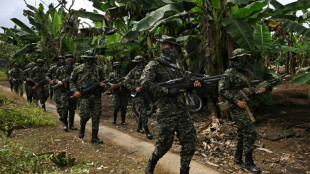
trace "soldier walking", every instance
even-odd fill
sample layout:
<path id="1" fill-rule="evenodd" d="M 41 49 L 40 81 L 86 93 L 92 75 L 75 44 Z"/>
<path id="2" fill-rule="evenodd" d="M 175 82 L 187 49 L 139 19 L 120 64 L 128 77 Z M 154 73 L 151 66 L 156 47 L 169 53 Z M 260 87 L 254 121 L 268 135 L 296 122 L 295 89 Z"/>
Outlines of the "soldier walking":
<path id="1" fill-rule="evenodd" d="M 126 121 L 125 123 L 125 118 L 127 109 L 128 101 L 128 90 L 124 87 L 124 83 L 123 81 L 124 79 L 120 72 L 121 65 L 120 62 L 114 62 L 113 65 L 113 72 L 111 72 L 108 76 L 106 80 L 107 81 L 112 84 L 111 85 L 112 101 L 114 109 L 112 123 L 115 124 L 117 120 L 117 114 L 120 108 L 121 112 L 121 124 L 123 125 L 127 125 Z"/>
<path id="2" fill-rule="evenodd" d="M 157 130 L 158 138 L 155 145 L 155 149 L 150 158 L 145 173 L 148 174 L 153 174 L 153 172 L 158 160 L 165 154 L 166 154 L 171 147 L 174 139 L 175 131 L 176 133 L 181 145 L 181 150 L 180 154 L 181 158 L 181 163 L 180 174 L 188 174 L 190 162 L 195 151 L 196 142 L 197 142 L 196 132 L 188 110 L 184 103 L 185 99 L 181 92 L 185 90 L 174 88 L 170 88 L 170 89 L 156 85 L 158 83 L 167 81 L 173 79 L 182 77 L 181 72 L 176 69 L 177 65 L 178 53 L 176 49 L 177 44 L 175 38 L 168 36 L 164 36 L 160 41 L 160 46 L 161 52 L 160 57 L 156 58 L 148 63 L 144 69 L 141 78 L 142 90 L 146 90 L 150 93 L 153 94 L 157 104 L 156 106 L 158 115 L 156 119 L 158 124 Z M 195 81 L 194 86 L 197 87 L 201 86 L 200 82 Z"/>
<path id="3" fill-rule="evenodd" d="M 137 132 L 141 133 L 145 132 L 146 136 L 148 139 L 152 139 L 152 135 L 149 131 L 147 123 L 148 123 L 147 111 L 147 107 L 146 104 L 149 97 L 148 96 L 146 92 L 141 89 L 140 79 L 144 66 L 144 58 L 141 56 L 136 56 L 134 60 L 132 62 L 136 62 L 136 67 L 131 70 L 125 77 L 125 85 L 131 92 L 132 93 L 136 94 L 134 99 L 137 109 L 139 113 L 138 117 L 139 117 Z M 144 130 L 143 132 L 142 126 L 143 124 Z"/>
<path id="4" fill-rule="evenodd" d="M 38 106 L 38 102 L 39 100 L 45 112 L 46 110 L 45 103 L 48 98 L 49 94 L 47 82 L 46 77 L 47 70 L 44 66 L 44 62 L 41 58 L 36 61 L 36 65 L 33 69 L 31 73 L 31 78 L 35 85 L 32 89 L 36 90 L 35 91 L 34 101 L 37 106 Z"/>
<path id="5" fill-rule="evenodd" d="M 102 88 L 106 85 L 102 82 L 104 79 L 102 69 L 96 65 L 96 59 L 95 55 L 91 52 L 86 52 L 85 55 L 80 56 L 85 59 L 85 63 L 82 64 L 74 69 L 71 75 L 70 86 L 71 91 L 74 92 L 74 97 L 80 98 L 79 101 L 80 129 L 78 137 L 80 138 L 84 138 L 85 128 L 87 122 L 91 117 L 92 121 L 92 137 L 91 142 L 94 143 L 103 144 L 103 141 L 98 138 L 99 124 L 101 113 L 102 104 L 101 103 L 101 99 L 102 89 L 95 90 L 94 92 L 89 94 L 83 95 L 82 90 L 95 84 L 100 83 L 100 87 Z"/>
<path id="6" fill-rule="evenodd" d="M 27 101 L 30 103 L 32 103 L 33 98 L 35 94 L 35 91 L 31 88 L 35 85 L 34 84 L 30 77 L 31 76 L 31 72 L 35 65 L 35 63 L 33 62 L 26 64 L 26 68 L 23 72 L 23 80 L 27 81 L 26 82 L 25 85 L 25 89 L 27 97 Z"/>
<path id="7" fill-rule="evenodd" d="M 64 83 L 61 81 L 71 76 L 71 74 L 73 71 L 74 64 L 73 60 L 73 56 L 72 54 L 69 54 L 65 55 L 65 66 L 62 66 L 57 69 L 55 77 L 55 81 L 60 87 L 59 92 L 60 92 L 58 97 L 59 97 L 60 106 L 59 107 L 60 119 L 63 123 L 63 130 L 68 133 L 68 114 L 69 116 L 69 129 L 73 130 L 77 130 L 77 129 L 74 125 L 75 110 L 76 110 L 77 101 L 70 100 L 70 98 L 73 94 L 73 93 L 70 89 L 70 85 L 69 81 Z"/>
<path id="8" fill-rule="evenodd" d="M 254 164 L 253 155 L 254 144 L 257 135 L 255 127 L 251 120 L 246 108 L 250 103 L 243 101 L 239 100 L 235 98 L 235 94 L 240 90 L 251 86 L 251 82 L 254 78 L 254 75 L 251 71 L 247 66 L 246 59 L 251 55 L 243 49 L 239 48 L 233 51 L 233 56 L 230 60 L 232 61 L 232 66 L 225 71 L 226 78 L 219 82 L 219 92 L 225 99 L 231 103 L 229 112 L 232 117 L 233 121 L 237 124 L 238 129 L 237 133 L 238 139 L 234 160 L 235 163 L 245 168 L 254 173 L 261 173 L 261 170 Z M 259 94 L 265 92 L 265 88 L 260 88 Z M 243 162 L 242 157 L 243 151 L 245 154 L 245 163 Z"/>
<path id="9" fill-rule="evenodd" d="M 14 63 L 13 68 L 10 72 L 10 75 L 12 79 L 13 83 L 13 88 L 15 93 L 21 95 L 19 96 L 23 96 L 23 72 L 18 63 Z"/>

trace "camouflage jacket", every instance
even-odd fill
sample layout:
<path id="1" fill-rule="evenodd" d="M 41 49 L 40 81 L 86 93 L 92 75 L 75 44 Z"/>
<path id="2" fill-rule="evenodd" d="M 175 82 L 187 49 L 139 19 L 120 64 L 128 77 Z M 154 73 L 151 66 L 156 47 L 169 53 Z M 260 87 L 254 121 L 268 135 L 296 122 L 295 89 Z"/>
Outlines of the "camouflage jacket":
<path id="1" fill-rule="evenodd" d="M 54 77 L 53 79 L 57 85 L 58 81 L 62 81 L 64 79 L 68 77 L 71 77 L 71 72 L 72 74 L 73 70 L 72 68 L 71 70 L 66 67 L 68 66 L 62 66 L 58 68 L 56 68 L 56 73 L 52 76 Z M 64 84 L 59 88 L 63 90 L 61 91 L 70 91 L 69 82 L 65 84 Z"/>
<path id="2" fill-rule="evenodd" d="M 74 92 L 77 91 L 79 91 L 104 80 L 104 77 L 102 69 L 98 66 L 96 65 L 92 68 L 86 68 L 88 67 L 84 64 L 81 64 L 75 68 L 71 74 L 70 85 L 70 90 Z"/>
<path id="3" fill-rule="evenodd" d="M 124 90 L 124 79 L 123 75 L 120 74 L 114 71 L 110 73 L 106 79 L 106 81 L 110 82 L 108 83 L 116 84 L 116 89 L 112 90 L 112 95 L 113 93 L 124 92 L 129 92 L 125 90 L 127 89 L 125 88 Z"/>
<path id="4" fill-rule="evenodd" d="M 30 77 L 34 83 L 37 83 L 43 79 L 47 78 L 46 77 L 47 69 L 43 67 L 41 67 L 35 66 L 32 71 Z"/>
<path id="5" fill-rule="evenodd" d="M 157 58 L 152 61 L 149 62 L 144 69 L 140 79 L 142 87 L 142 90 L 147 90 L 148 94 L 151 94 L 155 100 L 159 112 L 162 113 L 176 114 L 181 113 L 187 110 L 187 109 L 184 103 L 184 96 L 180 94 L 177 98 L 173 97 L 171 97 L 167 94 L 168 90 L 167 88 L 156 85 L 158 83 L 167 81 L 173 79 L 182 77 L 182 75 L 180 71 L 167 65 L 167 63 L 162 63 L 165 62 L 163 58 Z"/>
<path id="6" fill-rule="evenodd" d="M 128 89 L 132 92 L 136 91 L 136 88 L 142 85 L 140 83 L 140 78 L 143 70 L 140 70 L 136 68 L 132 69 L 124 78 L 124 84 L 127 89 Z"/>
<path id="7" fill-rule="evenodd" d="M 22 69 L 18 68 L 12 68 L 14 69 L 10 70 L 10 75 L 12 79 L 21 79 L 21 81 L 23 77 L 23 73 Z"/>
<path id="8" fill-rule="evenodd" d="M 227 75 L 226 76 L 223 80 L 219 81 L 219 85 L 218 89 L 220 94 L 228 101 L 232 104 L 237 104 L 238 100 L 239 99 L 235 98 L 235 94 L 240 90 L 247 87 L 251 86 L 251 83 L 252 79 L 238 72 L 237 70 L 233 68 L 230 68 L 226 70 L 223 75 Z"/>
<path id="9" fill-rule="evenodd" d="M 55 81 L 55 76 L 56 72 L 59 67 L 56 65 L 52 66 L 51 66 L 47 72 L 46 77 L 46 78 L 48 81 L 53 80 Z"/>

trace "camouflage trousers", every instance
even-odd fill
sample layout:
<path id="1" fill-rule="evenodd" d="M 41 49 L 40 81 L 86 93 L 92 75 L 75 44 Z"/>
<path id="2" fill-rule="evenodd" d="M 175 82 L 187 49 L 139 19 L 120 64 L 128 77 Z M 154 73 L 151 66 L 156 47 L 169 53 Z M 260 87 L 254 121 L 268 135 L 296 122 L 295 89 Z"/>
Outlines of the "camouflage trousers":
<path id="1" fill-rule="evenodd" d="M 157 141 L 155 145 L 155 149 L 152 154 L 152 159 L 158 160 L 165 154 L 166 154 L 171 147 L 174 140 L 175 131 L 177 134 L 177 136 L 180 142 L 181 148 L 180 157 L 181 155 L 181 167 L 185 168 L 189 167 L 191 159 L 194 154 L 197 141 L 196 131 L 194 127 L 193 123 L 187 110 L 179 114 L 166 114 L 164 115 L 160 113 L 157 117 L 157 131 L 158 137 Z"/>
<path id="2" fill-rule="evenodd" d="M 56 108 L 57 112 L 59 115 L 60 117 L 61 115 L 60 110 L 61 104 L 60 97 L 61 91 L 59 89 L 55 89 L 53 93 L 54 93 L 53 96 L 54 94 L 53 98 L 54 96 L 54 100 L 56 104 Z"/>
<path id="3" fill-rule="evenodd" d="M 21 82 L 13 82 L 13 88 L 15 93 L 21 95 L 19 96 L 23 96 L 23 83 Z"/>
<path id="4" fill-rule="evenodd" d="M 79 99 L 79 108 L 80 122 L 81 126 L 84 125 L 86 125 L 87 122 L 91 117 L 92 121 L 92 130 L 99 130 L 99 124 L 101 113 L 101 107 L 102 109 L 101 102 L 101 92 L 100 95 L 93 95 L 86 97 L 88 98 L 83 98 L 83 97 Z"/>
<path id="5" fill-rule="evenodd" d="M 25 84 L 25 89 L 27 97 L 27 100 L 31 103 L 34 97 L 35 93 L 35 91 L 31 88 L 35 85 L 32 85 L 28 83 Z"/>
<path id="6" fill-rule="evenodd" d="M 146 104 L 148 103 L 147 100 L 148 99 L 144 96 L 140 96 L 138 95 L 135 99 L 134 97 L 135 105 L 136 106 L 138 113 L 139 111 L 139 122 L 141 122 L 143 126 L 147 126 L 148 122 L 147 112 L 147 108 Z"/>
<path id="7" fill-rule="evenodd" d="M 235 122 L 238 128 L 237 133 L 237 149 L 243 150 L 245 153 L 249 153 L 253 151 L 254 147 L 254 143 L 256 139 L 257 135 L 255 127 L 253 123 L 250 119 L 249 115 L 246 110 L 246 109 L 239 108 L 238 106 L 232 106 L 230 110 L 230 113 L 234 122 Z"/>
<path id="8" fill-rule="evenodd" d="M 49 94 L 49 92 L 48 87 L 40 86 L 35 90 L 34 101 L 37 106 L 38 104 L 39 99 L 40 101 L 40 102 L 43 106 L 48 98 Z"/>
<path id="9" fill-rule="evenodd" d="M 73 92 L 67 91 L 62 91 L 64 92 L 60 92 L 58 97 L 59 99 L 60 105 L 59 107 L 60 119 L 64 124 L 68 124 L 68 114 L 69 116 L 69 124 L 72 125 L 73 125 L 74 121 L 75 111 L 77 103 L 77 101 L 74 101 L 70 100 L 70 96 L 74 95 L 73 94 Z"/>
<path id="10" fill-rule="evenodd" d="M 127 93 L 113 93 L 112 96 L 113 96 L 112 101 L 114 109 L 114 114 L 117 114 L 118 111 L 121 110 L 121 115 L 126 115 L 127 108 L 128 102 L 128 97 Z"/>

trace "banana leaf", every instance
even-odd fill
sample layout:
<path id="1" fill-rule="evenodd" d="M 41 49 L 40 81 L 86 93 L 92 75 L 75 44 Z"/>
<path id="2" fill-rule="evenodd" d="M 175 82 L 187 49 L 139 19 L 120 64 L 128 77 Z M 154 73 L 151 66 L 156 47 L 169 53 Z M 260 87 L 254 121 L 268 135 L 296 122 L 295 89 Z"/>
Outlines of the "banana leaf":
<path id="1" fill-rule="evenodd" d="M 263 0 L 264 1 L 257 1 L 250 4 L 242 8 L 240 8 L 236 11 L 233 11 L 235 12 L 231 14 L 231 17 L 244 18 L 248 16 L 254 12 L 254 11 L 258 11 L 262 9 L 268 4 Z"/>
<path id="2" fill-rule="evenodd" d="M 308 0 L 297 0 L 297 1 L 284 5 L 284 9 L 278 10 L 276 8 L 275 13 L 274 15 L 277 16 L 281 17 L 283 15 L 287 14 L 291 12 L 295 12 L 299 10 L 302 10 L 310 8 L 310 1 Z"/>
<path id="3" fill-rule="evenodd" d="M 310 38 L 310 29 L 307 28 L 300 24 L 299 24 L 296 22 L 286 19 L 278 18 L 273 19 L 276 20 L 282 23 L 285 28 L 291 31 L 296 32 L 299 34 L 304 36 Z"/>
<path id="4" fill-rule="evenodd" d="M 288 46 L 282 45 L 281 47 L 281 51 L 285 53 L 289 52 L 293 52 L 297 54 L 299 54 L 302 50 L 299 49 L 299 48 Z"/>
<path id="5" fill-rule="evenodd" d="M 305 67 L 298 70 L 296 73 L 304 73 L 310 71 L 310 65 L 309 67 Z"/>
<path id="6" fill-rule="evenodd" d="M 300 85 L 306 83 L 308 83 L 309 85 L 310 79 L 310 73 L 308 72 L 306 72 L 306 73 L 296 77 L 292 79 L 292 84 L 295 85 Z"/>
<path id="7" fill-rule="evenodd" d="M 271 34 L 267 26 L 263 24 L 257 24 L 254 29 L 254 33 L 253 36 L 255 45 L 258 49 L 263 51 L 268 49 L 269 46 L 271 46 L 272 42 Z"/>
<path id="8" fill-rule="evenodd" d="M 30 44 L 29 44 L 25 46 L 21 49 L 16 52 L 12 57 L 14 58 L 18 58 L 20 56 L 29 52 L 33 50 L 35 50 L 35 48 L 37 44 L 36 43 L 32 43 Z"/>
<path id="9" fill-rule="evenodd" d="M 104 15 L 98 14 L 99 13 L 88 12 L 84 9 L 79 9 L 81 10 L 74 11 L 75 15 L 79 17 L 86 18 L 87 18 L 94 21 L 100 21 L 104 19 Z"/>
<path id="10" fill-rule="evenodd" d="M 250 50 L 254 49 L 253 31 L 250 26 L 245 22 L 239 19 L 235 18 L 225 18 L 222 23 L 226 29 L 227 31 L 233 38 L 239 46 L 245 49 Z"/>
<path id="11" fill-rule="evenodd" d="M 30 34 L 35 34 L 35 32 L 25 24 L 23 22 L 16 18 L 11 18 L 11 20 L 23 30 L 29 33 Z"/>

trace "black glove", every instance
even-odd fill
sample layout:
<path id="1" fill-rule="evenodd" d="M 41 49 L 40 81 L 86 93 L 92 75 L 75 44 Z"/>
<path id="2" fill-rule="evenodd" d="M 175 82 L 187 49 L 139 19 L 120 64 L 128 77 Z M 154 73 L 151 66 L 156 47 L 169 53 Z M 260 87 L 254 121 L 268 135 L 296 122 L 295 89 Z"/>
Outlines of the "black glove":
<path id="1" fill-rule="evenodd" d="M 168 89 L 168 95 L 171 97 L 177 97 L 179 93 L 179 89 L 177 88 L 172 88 Z"/>

